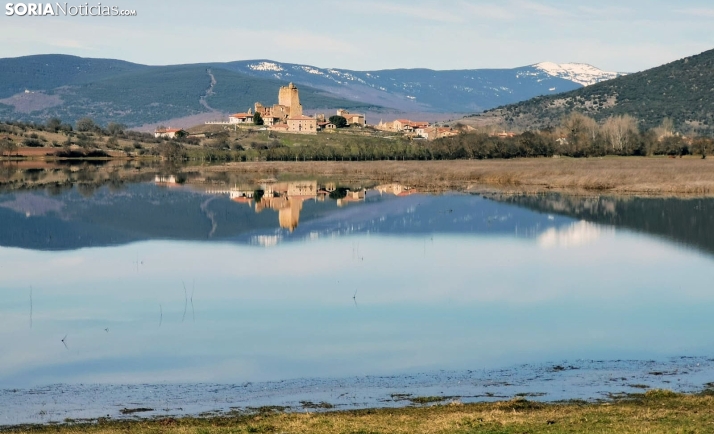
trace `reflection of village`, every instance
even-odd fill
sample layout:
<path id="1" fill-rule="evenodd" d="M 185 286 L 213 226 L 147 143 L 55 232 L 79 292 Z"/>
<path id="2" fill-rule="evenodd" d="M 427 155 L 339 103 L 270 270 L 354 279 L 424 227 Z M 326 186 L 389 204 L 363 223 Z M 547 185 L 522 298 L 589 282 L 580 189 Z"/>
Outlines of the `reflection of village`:
<path id="1" fill-rule="evenodd" d="M 351 203 L 364 202 L 370 190 L 372 194 L 406 196 L 416 193 L 416 189 L 397 183 L 381 184 L 368 189 L 363 187 L 351 189 L 338 186 L 334 181 L 320 184 L 315 180 L 279 182 L 275 180 L 267 180 L 259 181 L 257 186 L 239 185 L 230 188 L 207 186 L 203 184 L 187 182 L 183 184 L 179 184 L 176 176 L 172 175 L 166 176 L 156 175 L 155 184 L 168 187 L 177 187 L 182 185 L 211 195 L 226 195 L 234 202 L 247 205 L 254 209 L 257 214 L 267 209 L 278 212 L 279 226 L 292 232 L 298 225 L 303 205 L 306 201 L 324 202 L 329 199 L 335 200 L 338 207 L 343 207 Z"/>

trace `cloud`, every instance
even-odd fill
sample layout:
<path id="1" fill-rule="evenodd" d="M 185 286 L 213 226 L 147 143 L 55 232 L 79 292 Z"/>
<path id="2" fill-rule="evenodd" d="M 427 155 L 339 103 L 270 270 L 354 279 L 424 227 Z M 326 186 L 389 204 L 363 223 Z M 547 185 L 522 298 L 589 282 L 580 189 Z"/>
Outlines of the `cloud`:
<path id="1" fill-rule="evenodd" d="M 465 21 L 460 15 L 452 13 L 442 8 L 436 8 L 428 6 L 411 5 L 405 6 L 392 4 L 378 3 L 368 3 L 361 6 L 363 9 L 407 17 L 430 21 L 445 23 L 459 23 Z"/>
<path id="2" fill-rule="evenodd" d="M 97 48 L 88 45 L 80 42 L 74 39 L 54 39 L 49 42 L 49 45 L 54 47 L 67 48 L 86 50 L 97 50 Z"/>
<path id="3" fill-rule="evenodd" d="M 634 14 L 634 10 L 626 7 L 598 7 L 580 6 L 578 8 L 581 18 L 589 18 L 587 17 L 596 18 L 619 19 L 627 19 Z"/>
<path id="4" fill-rule="evenodd" d="M 520 8 L 521 10 L 531 12 L 541 16 L 553 18 L 560 18 L 567 17 L 572 15 L 570 13 L 563 9 L 545 5 L 537 2 L 526 0 L 519 0 L 512 3 L 515 8 Z"/>
<path id="5" fill-rule="evenodd" d="M 463 9 L 478 18 L 485 18 L 493 20 L 505 21 L 512 20 L 516 18 L 515 14 L 508 8 L 496 5 L 480 4 L 476 5 L 463 2 L 461 6 Z"/>
<path id="6" fill-rule="evenodd" d="M 681 9 L 675 10 L 675 12 L 680 14 L 702 18 L 714 18 L 714 8 L 685 8 Z"/>

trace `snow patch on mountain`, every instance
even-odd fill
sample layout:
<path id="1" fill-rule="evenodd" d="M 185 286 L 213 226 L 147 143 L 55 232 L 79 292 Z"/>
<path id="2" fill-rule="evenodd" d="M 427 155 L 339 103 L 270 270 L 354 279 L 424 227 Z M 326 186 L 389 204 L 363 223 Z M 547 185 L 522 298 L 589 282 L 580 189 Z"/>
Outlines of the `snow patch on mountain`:
<path id="1" fill-rule="evenodd" d="M 279 64 L 271 62 L 261 62 L 257 64 L 251 64 L 247 66 L 252 70 L 257 71 L 282 71 L 284 70 Z"/>
<path id="2" fill-rule="evenodd" d="M 589 64 L 577 63 L 569 63 L 559 64 L 551 62 L 543 62 L 531 66 L 553 77 L 562 78 L 568 80 L 587 86 L 603 81 L 626 75 L 622 73 L 604 71 Z"/>

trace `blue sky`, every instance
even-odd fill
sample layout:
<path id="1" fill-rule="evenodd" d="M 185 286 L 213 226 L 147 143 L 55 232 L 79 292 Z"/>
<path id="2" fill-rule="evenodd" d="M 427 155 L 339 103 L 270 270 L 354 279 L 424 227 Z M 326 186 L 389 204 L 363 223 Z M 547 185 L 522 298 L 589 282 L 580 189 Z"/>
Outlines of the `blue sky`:
<path id="1" fill-rule="evenodd" d="M 696 0 L 673 2 L 658 0 L 613 1 L 515 0 L 465 0 L 443 1 L 421 0 L 368 0 L 356 2 L 316 0 L 304 2 L 278 0 L 270 2 L 223 0 L 190 1 L 186 0 L 162 1 L 104 0 L 102 4 L 137 10 L 137 17 L 10 17 L 0 14 L 0 40 L 12 42 L 0 45 L 0 58 L 45 53 L 62 53 L 90 57 L 117 58 L 147 64 L 169 64 L 268 58 L 278 61 L 362 70 L 423 67 L 438 69 L 494 68 L 522 66 L 543 61 L 589 63 L 606 70 L 629 72 L 641 70 L 714 48 L 714 5 L 709 1 Z M 69 5 L 85 4 L 78 0 Z"/>

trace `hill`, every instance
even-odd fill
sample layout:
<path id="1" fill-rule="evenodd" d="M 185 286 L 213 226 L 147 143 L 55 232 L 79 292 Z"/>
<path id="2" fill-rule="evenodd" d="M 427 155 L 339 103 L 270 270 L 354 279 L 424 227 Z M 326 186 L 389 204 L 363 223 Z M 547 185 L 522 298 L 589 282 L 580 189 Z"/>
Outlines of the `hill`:
<path id="1" fill-rule="evenodd" d="M 203 113 L 219 112 L 228 113 L 249 108 L 257 101 L 277 104 L 277 89 L 288 82 L 272 78 L 257 78 L 226 69 L 221 69 L 220 65 L 201 64 L 172 66 L 147 66 L 102 59 L 84 59 L 71 56 L 43 55 L 12 59 L 0 59 L 0 89 L 0 119 L 43 122 L 54 116 L 71 123 L 87 115 L 101 124 L 116 122 L 134 126 Z M 303 86 L 300 90 L 302 103 L 306 109 L 342 107 L 349 109 L 368 109 L 374 106 L 330 95 L 323 91 Z M 216 81 L 209 94 L 212 73 Z M 205 104 L 200 101 L 205 96 Z"/>
<path id="2" fill-rule="evenodd" d="M 629 115 L 635 118 L 643 130 L 658 126 L 666 117 L 672 119 L 677 130 L 688 133 L 710 134 L 714 129 L 714 56 L 714 49 L 697 55 L 678 60 L 662 66 L 596 84 L 561 94 L 537 97 L 530 100 L 497 108 L 475 118 L 490 122 L 502 121 L 511 128 L 530 129 L 541 129 L 557 125 L 564 116 L 573 112 L 579 112 L 600 121 L 612 116 Z"/>

